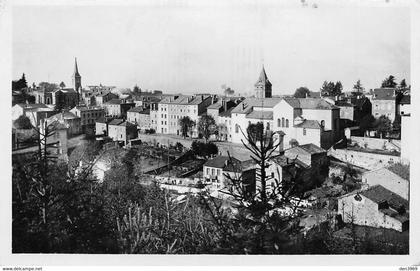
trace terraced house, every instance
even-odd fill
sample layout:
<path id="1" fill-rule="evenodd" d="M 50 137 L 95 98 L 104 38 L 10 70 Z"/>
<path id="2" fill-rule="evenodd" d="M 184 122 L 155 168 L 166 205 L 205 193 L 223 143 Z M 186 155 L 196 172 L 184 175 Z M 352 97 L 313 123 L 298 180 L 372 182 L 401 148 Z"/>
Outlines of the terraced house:
<path id="1" fill-rule="evenodd" d="M 191 119 L 197 123 L 199 119 L 199 116 L 206 112 L 207 108 L 214 100 L 212 95 L 206 94 L 200 94 L 196 95 L 189 96 L 183 95 L 177 95 L 166 97 L 159 102 L 158 109 L 158 119 L 157 132 L 166 134 L 170 134 L 181 135 L 181 128 L 179 124 L 180 119 L 187 116 Z M 196 128 L 193 132 L 193 136 L 197 136 Z"/>

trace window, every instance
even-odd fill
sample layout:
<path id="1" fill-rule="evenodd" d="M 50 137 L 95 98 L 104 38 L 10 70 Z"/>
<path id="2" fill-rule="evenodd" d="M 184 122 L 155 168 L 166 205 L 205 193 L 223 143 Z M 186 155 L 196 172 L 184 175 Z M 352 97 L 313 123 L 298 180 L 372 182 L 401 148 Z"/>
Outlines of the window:
<path id="1" fill-rule="evenodd" d="M 285 127 L 285 120 L 286 119 L 282 118 L 282 127 Z"/>
<path id="2" fill-rule="evenodd" d="M 277 119 L 277 126 L 280 127 L 281 125 L 281 120 L 280 119 L 281 118 Z"/>
<path id="3" fill-rule="evenodd" d="M 274 178 L 274 172 L 271 173 L 271 178 Z"/>
<path id="4" fill-rule="evenodd" d="M 306 136 L 306 128 L 303 128 L 303 135 Z"/>
<path id="5" fill-rule="evenodd" d="M 210 169 L 208 167 L 207 169 L 207 175 L 211 174 L 210 173 Z"/>
<path id="6" fill-rule="evenodd" d="M 289 121 L 290 120 L 286 119 L 286 128 L 290 127 L 289 126 Z"/>
<path id="7" fill-rule="evenodd" d="M 237 123 L 235 126 L 235 133 L 239 133 L 239 126 Z"/>
<path id="8" fill-rule="evenodd" d="M 270 123 L 267 123 L 266 128 L 266 130 L 270 130 Z"/>
<path id="9" fill-rule="evenodd" d="M 220 169 L 217 169 L 217 175 L 220 175 Z"/>
<path id="10" fill-rule="evenodd" d="M 212 168 L 211 173 L 211 175 L 215 175 L 215 171 L 214 168 Z"/>

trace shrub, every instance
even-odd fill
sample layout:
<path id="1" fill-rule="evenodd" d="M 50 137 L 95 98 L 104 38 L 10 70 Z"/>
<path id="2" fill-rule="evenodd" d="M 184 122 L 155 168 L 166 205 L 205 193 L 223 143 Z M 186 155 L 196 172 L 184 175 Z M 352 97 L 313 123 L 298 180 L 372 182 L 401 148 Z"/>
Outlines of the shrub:
<path id="1" fill-rule="evenodd" d="M 32 127 L 31 121 L 30 120 L 27 116 L 21 115 L 19 118 L 14 121 L 14 126 L 18 129 L 31 129 Z"/>

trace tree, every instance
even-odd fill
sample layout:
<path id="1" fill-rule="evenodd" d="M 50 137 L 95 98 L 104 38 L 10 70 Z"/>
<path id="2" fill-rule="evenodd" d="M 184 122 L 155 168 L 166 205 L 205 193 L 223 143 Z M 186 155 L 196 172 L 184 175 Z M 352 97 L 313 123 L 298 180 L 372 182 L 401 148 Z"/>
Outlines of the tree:
<path id="1" fill-rule="evenodd" d="M 333 96 L 340 95 L 342 92 L 343 86 L 342 88 L 342 84 L 339 80 L 335 83 L 331 81 L 330 82 L 324 81 L 324 82 L 320 90 L 322 96 Z"/>
<path id="2" fill-rule="evenodd" d="M 374 127 L 379 134 L 381 138 L 387 133 L 391 131 L 391 122 L 389 118 L 383 115 L 382 114 L 374 123 Z"/>
<path id="3" fill-rule="evenodd" d="M 224 92 L 225 96 L 231 96 L 233 95 L 235 91 L 229 87 L 225 85 L 222 85 L 222 88 Z"/>
<path id="4" fill-rule="evenodd" d="M 343 87 L 341 82 L 339 81 L 337 81 L 334 86 L 333 92 L 332 94 L 333 96 L 340 95 L 342 93 Z"/>
<path id="5" fill-rule="evenodd" d="M 218 154 L 218 149 L 217 145 L 211 142 L 207 143 L 205 143 L 197 141 L 193 141 L 191 147 L 192 152 L 194 155 L 202 157 L 207 158 L 211 157 L 213 155 Z"/>
<path id="6" fill-rule="evenodd" d="M 31 129 L 32 127 L 31 121 L 30 120 L 27 116 L 21 115 L 19 118 L 14 121 L 14 126 L 18 129 Z"/>
<path id="7" fill-rule="evenodd" d="M 12 82 L 12 90 L 20 90 L 26 88 L 27 88 L 27 83 L 24 72 L 19 80 L 13 81 Z"/>
<path id="8" fill-rule="evenodd" d="M 383 80 L 381 86 L 383 88 L 394 88 L 398 85 L 397 84 L 395 81 L 395 77 L 392 75 L 390 75 L 390 76 Z"/>
<path id="9" fill-rule="evenodd" d="M 133 92 L 134 94 L 138 94 L 141 95 L 141 91 L 140 86 L 139 88 L 136 84 L 133 88 Z"/>
<path id="10" fill-rule="evenodd" d="M 401 116 L 400 114 L 396 114 L 395 118 L 392 124 L 392 129 L 396 131 L 401 131 Z"/>
<path id="11" fill-rule="evenodd" d="M 360 78 L 353 87 L 354 92 L 358 93 L 362 93 L 364 90 L 364 88 L 361 83 Z"/>
<path id="12" fill-rule="evenodd" d="M 402 80 L 399 85 L 399 88 L 403 90 L 407 89 L 407 85 L 405 79 L 402 79 Z"/>
<path id="13" fill-rule="evenodd" d="M 297 98 L 306 98 L 310 91 L 309 90 L 307 87 L 300 87 L 298 88 L 297 88 L 294 94 L 294 97 Z"/>
<path id="14" fill-rule="evenodd" d="M 59 84 L 60 88 L 65 88 L 66 86 L 64 82 L 62 82 Z"/>
<path id="15" fill-rule="evenodd" d="M 262 125 L 255 124 L 243 134 L 245 140 L 241 140 L 243 144 L 251 153 L 251 157 L 256 166 L 258 184 L 255 190 L 248 188 L 253 183 L 248 183 L 240 165 L 236 166 L 239 174 L 225 174 L 226 186 L 222 191 L 229 196 L 233 206 L 238 211 L 229 215 L 221 209 L 221 203 L 204 194 L 203 201 L 206 205 L 218 227 L 218 236 L 221 240 L 218 244 L 218 250 L 222 253 L 270 254 L 290 252 L 290 238 L 298 229 L 295 223 L 297 212 L 296 203 L 302 195 L 301 187 L 302 183 L 299 171 L 292 167 L 288 168 L 287 178 L 280 180 L 275 179 L 270 175 L 266 175 L 266 170 L 269 166 L 269 160 L 273 158 L 273 154 L 280 143 L 274 143 L 274 132 L 261 130 Z M 234 161 L 231 157 L 228 162 L 235 166 Z"/>
<path id="16" fill-rule="evenodd" d="M 215 132 L 216 128 L 216 123 L 214 119 L 211 115 L 205 114 L 201 116 L 198 122 L 198 131 L 205 139 L 206 144 L 211 135 Z"/>
<path id="17" fill-rule="evenodd" d="M 58 85 L 54 83 L 44 82 L 40 82 L 39 85 L 40 88 L 45 90 L 46 91 L 53 91 L 57 89 L 58 89 Z"/>
<path id="18" fill-rule="evenodd" d="M 181 133 L 184 138 L 186 138 L 194 125 L 195 125 L 195 122 L 188 117 L 189 116 L 184 116 L 179 120 L 179 124 L 181 128 Z"/>
<path id="19" fill-rule="evenodd" d="M 374 127 L 375 119 L 372 115 L 366 115 L 360 120 L 359 127 L 360 129 L 363 134 L 365 134 L 366 131 L 370 130 Z"/>

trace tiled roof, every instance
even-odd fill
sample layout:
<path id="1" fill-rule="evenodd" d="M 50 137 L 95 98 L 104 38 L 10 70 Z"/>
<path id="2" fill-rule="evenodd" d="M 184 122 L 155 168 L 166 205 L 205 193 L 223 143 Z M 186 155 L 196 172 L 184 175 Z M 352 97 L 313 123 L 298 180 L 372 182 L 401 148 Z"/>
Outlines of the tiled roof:
<path id="1" fill-rule="evenodd" d="M 311 154 L 324 153 L 327 151 L 315 145 L 315 144 L 310 143 L 308 144 L 300 145 L 295 148 L 300 148 L 306 151 Z"/>
<path id="2" fill-rule="evenodd" d="M 122 100 L 118 99 L 111 99 L 111 100 L 105 103 L 106 104 L 121 104 L 124 102 Z"/>
<path id="3" fill-rule="evenodd" d="M 218 108 L 222 107 L 222 103 L 219 99 L 219 101 L 208 106 L 207 109 L 220 109 Z"/>
<path id="4" fill-rule="evenodd" d="M 360 194 L 368 198 L 376 203 L 380 203 L 385 201 L 388 202 L 389 206 L 395 209 L 399 209 L 402 205 L 407 210 L 409 209 L 409 205 L 408 201 L 403 198 L 395 193 L 392 192 L 380 185 L 376 185 L 360 192 Z"/>
<path id="5" fill-rule="evenodd" d="M 60 92 L 67 93 L 72 93 L 77 94 L 77 92 L 72 88 L 64 88 L 63 89 L 59 89 L 55 90 L 55 92 L 62 91 Z"/>
<path id="6" fill-rule="evenodd" d="M 379 89 L 374 89 L 374 92 L 373 90 L 374 95 L 373 99 L 376 100 L 395 100 L 395 89 L 393 88 L 377 88 Z"/>
<path id="7" fill-rule="evenodd" d="M 204 165 L 205 166 L 210 167 L 223 169 L 227 171 L 236 172 L 241 169 L 240 165 L 240 161 L 237 159 L 232 157 L 230 158 L 227 156 L 218 156 L 214 158 L 207 161 Z"/>
<path id="8" fill-rule="evenodd" d="M 54 115 L 49 118 L 51 119 L 75 119 L 79 118 L 79 117 L 72 113 L 67 111 L 60 113 Z"/>
<path id="9" fill-rule="evenodd" d="M 339 100 L 341 101 L 336 101 L 335 104 L 336 106 L 343 107 L 354 107 L 354 105 L 350 103 L 347 102 L 347 101 Z"/>
<path id="10" fill-rule="evenodd" d="M 131 126 L 136 127 L 136 125 L 128 121 L 125 121 L 121 123 L 117 126 L 124 126 L 128 127 Z"/>
<path id="11" fill-rule="evenodd" d="M 122 119 L 114 119 L 108 123 L 110 124 L 108 125 L 119 125 L 125 121 Z"/>
<path id="12" fill-rule="evenodd" d="M 400 181 L 401 179 L 405 180 L 405 179 L 401 177 L 401 176 L 389 169 L 385 167 L 369 171 L 364 173 L 363 175 L 366 176 L 372 175 L 372 174 L 376 175 L 380 175 L 385 179 L 391 179 L 396 181 Z"/>
<path id="13" fill-rule="evenodd" d="M 284 98 L 285 101 L 294 108 L 311 109 L 322 109 L 327 110 L 336 109 L 339 107 L 330 104 L 326 101 L 324 99 L 318 98 Z"/>
<path id="14" fill-rule="evenodd" d="M 28 104 L 24 103 L 21 103 L 17 104 L 17 105 L 23 108 L 48 108 L 45 104 L 40 103 L 36 104 Z"/>
<path id="15" fill-rule="evenodd" d="M 251 119 L 256 119 L 269 120 L 273 120 L 273 112 L 271 111 L 256 111 L 254 110 L 246 116 L 246 118 Z"/>
<path id="16" fill-rule="evenodd" d="M 283 98 L 247 98 L 236 106 L 232 112 L 233 113 L 249 113 L 252 109 L 253 107 L 257 107 L 272 108 L 279 103 L 282 99 Z"/>
<path id="17" fill-rule="evenodd" d="M 315 92 L 309 91 L 308 96 L 308 98 L 320 98 L 321 96 L 321 92 Z"/>
<path id="18" fill-rule="evenodd" d="M 302 123 L 294 125 L 294 127 L 299 128 L 318 129 L 321 129 L 321 126 L 319 122 L 315 120 L 304 120 Z"/>
<path id="19" fill-rule="evenodd" d="M 139 113 L 145 110 L 142 106 L 137 106 L 139 107 L 134 107 L 128 110 L 127 112 L 135 112 Z"/>
<path id="20" fill-rule="evenodd" d="M 231 117 L 231 114 L 234 109 L 234 107 L 232 107 L 226 111 L 224 111 L 220 113 L 219 114 L 220 117 Z"/>

